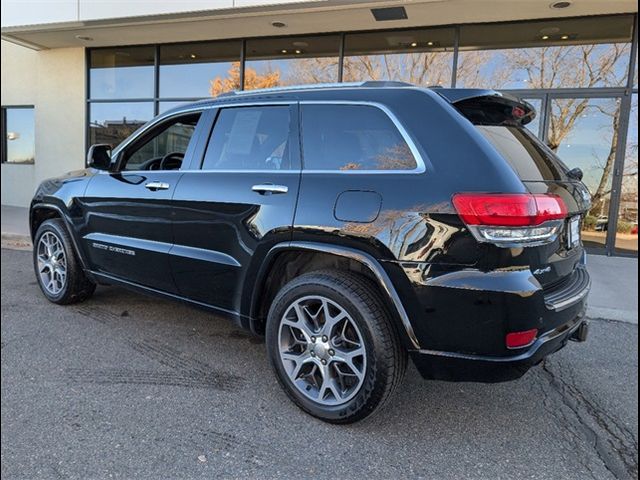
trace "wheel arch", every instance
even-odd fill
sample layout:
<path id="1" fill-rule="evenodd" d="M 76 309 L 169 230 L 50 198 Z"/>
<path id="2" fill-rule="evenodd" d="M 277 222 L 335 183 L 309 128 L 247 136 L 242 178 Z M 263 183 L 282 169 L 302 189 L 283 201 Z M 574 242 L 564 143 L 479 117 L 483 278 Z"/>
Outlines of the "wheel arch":
<path id="1" fill-rule="evenodd" d="M 68 232 L 83 270 L 87 271 L 87 265 L 84 253 L 79 247 L 75 231 L 72 227 L 69 219 L 65 212 L 60 206 L 48 203 L 36 203 L 31 205 L 29 213 L 29 223 L 31 240 L 34 241 L 37 231 L 41 224 L 47 220 L 55 218 L 59 218 L 63 223 Z"/>
<path id="2" fill-rule="evenodd" d="M 419 344 L 404 306 L 388 274 L 377 260 L 367 253 L 353 248 L 318 242 L 293 241 L 279 244 L 270 249 L 261 264 L 254 285 L 249 289 L 245 288 L 246 295 L 242 303 L 250 321 L 250 329 L 256 333 L 262 333 L 271 301 L 279 289 L 289 280 L 297 275 L 327 267 L 346 270 L 355 271 L 371 279 L 385 299 L 403 342 L 410 349 L 420 349 Z M 273 283 L 268 281 L 269 277 L 279 279 Z"/>

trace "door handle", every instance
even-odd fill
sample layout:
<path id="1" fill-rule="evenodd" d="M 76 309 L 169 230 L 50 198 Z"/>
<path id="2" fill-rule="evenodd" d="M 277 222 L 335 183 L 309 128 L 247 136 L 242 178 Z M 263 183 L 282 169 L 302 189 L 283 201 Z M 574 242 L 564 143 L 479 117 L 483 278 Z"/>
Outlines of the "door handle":
<path id="1" fill-rule="evenodd" d="M 163 182 L 149 182 L 145 184 L 145 188 L 146 188 L 152 191 L 162 190 L 166 190 L 170 188 L 170 184 Z"/>
<path id="2" fill-rule="evenodd" d="M 288 192 L 288 187 L 284 185 L 264 184 L 258 184 L 252 186 L 252 191 L 258 193 L 262 195 L 275 194 L 284 194 Z"/>

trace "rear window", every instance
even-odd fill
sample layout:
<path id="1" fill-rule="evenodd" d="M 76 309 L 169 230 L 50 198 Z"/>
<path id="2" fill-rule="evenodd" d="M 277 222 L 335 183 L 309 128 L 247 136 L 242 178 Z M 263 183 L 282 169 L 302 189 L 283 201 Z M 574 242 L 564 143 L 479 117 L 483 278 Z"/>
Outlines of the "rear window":
<path id="1" fill-rule="evenodd" d="M 477 129 L 482 133 L 512 167 L 522 181 L 543 181 L 566 180 L 566 168 L 550 149 L 539 141 L 536 137 L 525 128 L 520 126 L 500 126 L 478 125 Z"/>
<path id="2" fill-rule="evenodd" d="M 310 170 L 338 170 L 342 171 L 357 170 L 414 170 L 417 165 L 409 147 L 391 119 L 380 109 L 374 106 L 362 105 L 302 105 L 302 137 L 304 168 Z"/>
<path id="3" fill-rule="evenodd" d="M 529 104 L 520 102 L 510 97 L 491 97 L 472 98 L 456 103 L 456 107 L 466 118 L 470 120 L 483 135 L 512 167 L 522 181 L 543 181 L 566 180 L 566 167 L 555 154 L 524 126 L 533 120 L 535 112 Z"/>

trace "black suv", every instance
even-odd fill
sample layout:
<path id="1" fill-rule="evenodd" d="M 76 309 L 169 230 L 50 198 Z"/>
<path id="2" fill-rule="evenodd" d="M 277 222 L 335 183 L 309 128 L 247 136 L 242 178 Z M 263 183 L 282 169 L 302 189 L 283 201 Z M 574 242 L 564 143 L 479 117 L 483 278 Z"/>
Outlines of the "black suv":
<path id="1" fill-rule="evenodd" d="M 183 301 L 230 317 L 239 325 L 265 337 L 275 375 L 290 398 L 305 411 L 328 422 L 347 423 L 367 417 L 385 403 L 402 380 L 409 355 L 423 376 L 429 379 L 494 382 L 515 379 L 570 340 L 586 339 L 585 304 L 590 285 L 580 233 L 581 221 L 591 202 L 578 170 L 570 170 L 524 126 L 536 115 L 530 104 L 491 90 L 426 89 L 395 82 L 368 82 L 233 93 L 170 110 L 142 127 L 111 152 L 109 145 L 94 145 L 89 152 L 87 169 L 40 184 L 30 209 L 35 271 L 44 295 L 54 303 L 67 304 L 88 299 L 98 283 L 119 285 Z"/>

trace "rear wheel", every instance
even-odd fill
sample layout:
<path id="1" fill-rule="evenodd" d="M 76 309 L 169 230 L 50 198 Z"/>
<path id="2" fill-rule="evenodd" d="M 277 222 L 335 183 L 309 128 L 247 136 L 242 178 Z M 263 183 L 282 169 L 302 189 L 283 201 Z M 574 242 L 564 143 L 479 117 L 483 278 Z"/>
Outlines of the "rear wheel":
<path id="1" fill-rule="evenodd" d="M 380 302 L 375 287 L 368 279 L 350 272 L 332 271 L 321 271 L 303 275 L 285 285 L 276 297 L 269 312 L 266 335 L 270 359 L 279 381 L 291 399 L 303 410 L 323 420 L 334 423 L 351 423 L 367 417 L 384 405 L 402 379 L 406 366 L 406 352 L 402 347 L 385 306 Z"/>
<path id="2" fill-rule="evenodd" d="M 68 304 L 83 301 L 92 295 L 95 290 L 96 285 L 86 277 L 80 265 L 70 237 L 62 220 L 56 218 L 47 220 L 38 228 L 34 241 L 33 254 L 34 267 L 40 288 L 49 301 L 60 304 Z"/>

